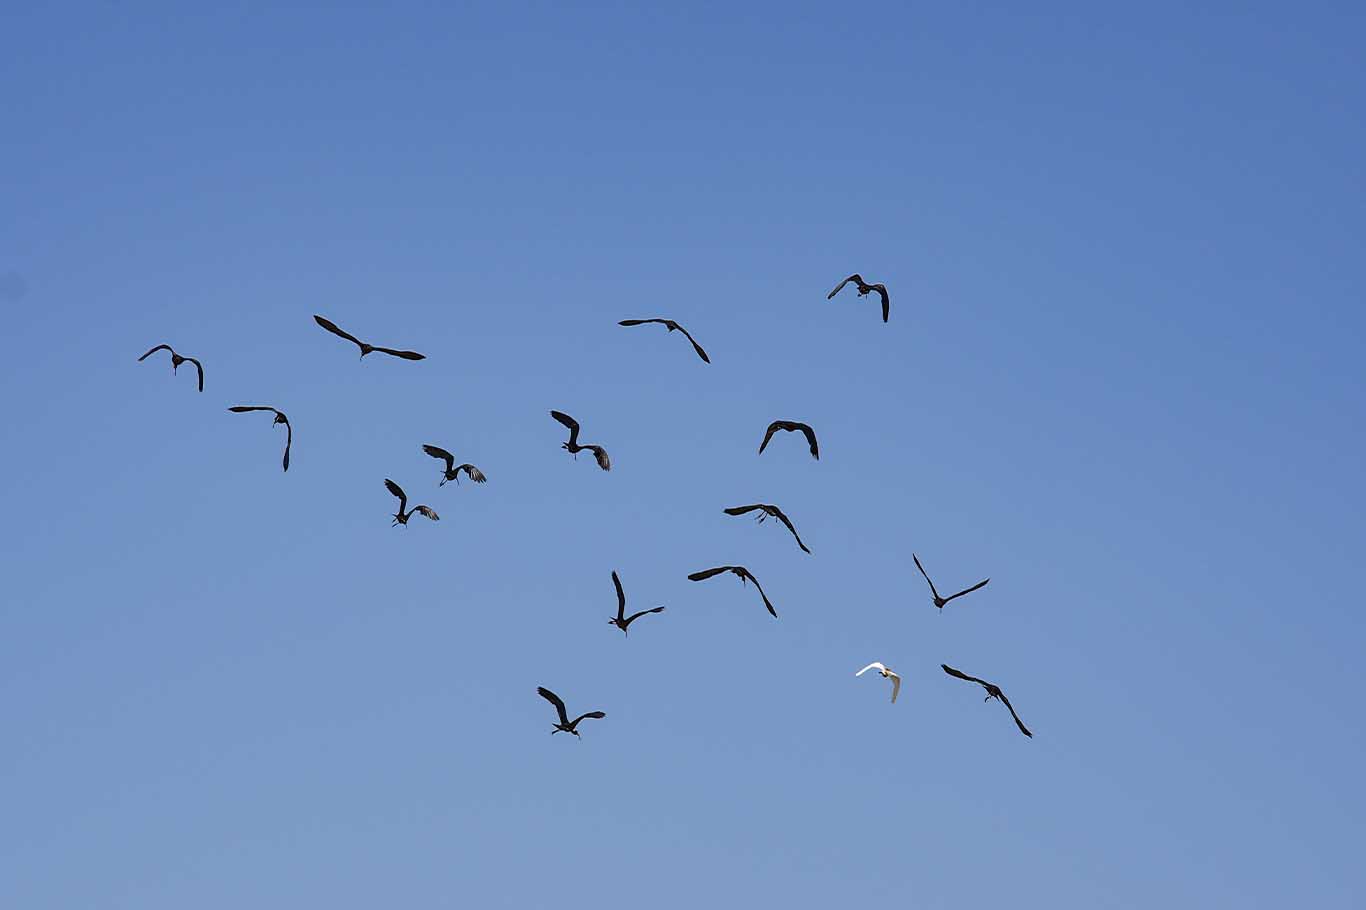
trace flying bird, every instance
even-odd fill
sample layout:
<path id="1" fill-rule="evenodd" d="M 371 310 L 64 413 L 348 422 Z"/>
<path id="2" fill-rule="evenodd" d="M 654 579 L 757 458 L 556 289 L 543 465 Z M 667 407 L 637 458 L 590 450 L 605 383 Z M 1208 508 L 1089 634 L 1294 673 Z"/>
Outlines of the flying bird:
<path id="1" fill-rule="evenodd" d="M 725 572 L 732 572 L 742 580 L 742 584 L 748 581 L 754 583 L 759 592 L 768 611 L 776 619 L 777 613 L 761 587 L 757 579 L 743 566 L 722 566 L 693 573 L 688 576 L 689 580 L 699 581 L 708 579 Z"/>
<path id="2" fill-rule="evenodd" d="M 875 291 L 880 295 L 882 304 L 882 313 L 884 324 L 889 320 L 889 299 L 887 290 L 883 284 L 867 284 L 859 274 L 855 273 L 844 279 L 828 294 L 827 299 L 831 299 L 847 284 L 852 281 L 856 283 L 860 297 Z"/>
<path id="3" fill-rule="evenodd" d="M 982 588 L 989 582 L 990 578 L 985 579 L 946 598 L 940 596 L 937 590 L 915 554 L 913 552 L 913 559 L 917 567 L 928 583 L 931 589 L 935 606 L 941 609 L 949 602 L 954 599 Z"/>
<path id="4" fill-rule="evenodd" d="M 769 517 L 773 517 L 779 520 L 789 530 L 803 552 L 810 554 L 810 551 L 801 540 L 792 523 L 784 513 L 777 506 L 769 504 L 753 504 L 747 506 L 724 508 L 725 513 L 734 516 L 742 515 L 757 510 L 761 511 L 756 520 L 761 524 Z"/>
<path id="5" fill-rule="evenodd" d="M 321 327 L 330 332 L 357 345 L 360 349 L 361 358 L 373 352 L 380 352 L 411 361 L 424 360 L 426 355 L 411 351 L 399 350 L 373 345 L 358 339 L 340 328 L 336 324 L 321 316 L 314 314 L 314 319 Z"/>
<path id="6" fill-rule="evenodd" d="M 198 390 L 202 393 L 203 389 L 204 377 L 202 365 L 197 359 L 180 355 L 168 345 L 163 343 L 154 347 L 137 359 L 141 362 L 154 353 L 160 350 L 166 350 L 170 352 L 173 369 L 173 373 L 177 372 L 180 365 L 185 362 L 193 363 L 198 373 Z"/>
<path id="7" fill-rule="evenodd" d="M 487 478 L 478 468 L 470 464 L 454 465 L 454 456 L 447 451 L 434 445 L 425 444 L 421 447 L 425 453 L 434 458 L 443 459 L 446 466 L 439 486 L 444 486 L 448 481 L 455 480 L 458 484 L 460 472 L 464 471 L 471 480 L 480 484 L 485 483 Z"/>
<path id="8" fill-rule="evenodd" d="M 390 493 L 399 499 L 398 511 L 393 516 L 394 520 L 391 526 L 406 525 L 414 513 L 422 515 L 433 521 L 439 521 L 439 517 L 436 512 L 426 505 L 418 505 L 406 511 L 407 499 L 406 493 L 393 480 L 385 479 L 385 485 Z"/>
<path id="9" fill-rule="evenodd" d="M 557 421 L 569 429 L 570 433 L 569 440 L 562 444 L 563 448 L 576 456 L 579 451 L 586 450 L 591 451 L 599 467 L 605 471 L 610 471 L 611 467 L 610 460 L 605 450 L 600 445 L 582 445 L 577 442 L 581 426 L 570 416 L 557 410 L 551 410 L 550 415 Z"/>
<path id="10" fill-rule="evenodd" d="M 818 444 L 814 431 L 809 425 L 800 422 L 785 420 L 777 420 L 770 424 L 759 449 L 759 453 L 762 453 L 777 430 L 790 431 L 800 431 L 806 436 L 812 457 L 818 460 L 819 456 Z"/>
<path id="11" fill-rule="evenodd" d="M 871 669 L 876 669 L 883 678 L 890 679 L 892 684 L 891 702 L 895 703 L 899 692 L 901 681 L 901 677 L 895 672 L 890 669 L 880 662 L 873 662 L 866 666 L 855 674 L 857 678 Z"/>
<path id="12" fill-rule="evenodd" d="M 618 601 L 618 608 L 616 618 L 609 618 L 609 622 L 628 634 L 628 626 L 637 619 L 645 615 L 663 612 L 665 608 L 662 606 L 637 612 L 629 616 L 625 615 L 626 600 L 623 588 L 616 571 L 612 571 L 612 578 L 615 588 Z"/>
<path id="13" fill-rule="evenodd" d="M 555 706 L 560 721 L 555 724 L 551 733 L 566 732 L 582 738 L 576 728 L 579 723 L 586 718 L 601 719 L 605 717 L 605 712 L 599 711 L 594 711 L 583 714 L 571 721 L 568 718 L 564 703 L 555 693 L 543 687 L 537 687 L 537 693 Z"/>
<path id="14" fill-rule="evenodd" d="M 283 458 L 283 470 L 287 472 L 290 462 L 290 451 L 292 444 L 292 427 L 285 414 L 272 407 L 264 406 L 233 406 L 228 409 L 235 413 L 243 413 L 257 411 L 271 411 L 275 416 L 272 422 L 272 427 L 276 424 L 285 424 L 287 431 L 287 441 Z"/>
<path id="15" fill-rule="evenodd" d="M 691 343 L 699 357 L 706 363 L 710 363 L 709 357 L 688 331 L 671 319 L 659 318 L 651 318 L 647 319 L 630 319 L 619 321 L 620 326 L 636 326 L 644 324 L 657 323 L 666 326 L 670 333 L 676 330 L 681 332 Z"/>
<path id="16" fill-rule="evenodd" d="M 999 687 L 983 680 L 963 673 L 945 664 L 941 664 L 942 669 L 951 676 L 983 686 L 988 694 L 985 700 L 996 698 L 1007 707 L 1020 731 L 1027 737 L 1032 738 L 1032 733 L 1027 729 L 1014 710 L 1011 704 Z"/>

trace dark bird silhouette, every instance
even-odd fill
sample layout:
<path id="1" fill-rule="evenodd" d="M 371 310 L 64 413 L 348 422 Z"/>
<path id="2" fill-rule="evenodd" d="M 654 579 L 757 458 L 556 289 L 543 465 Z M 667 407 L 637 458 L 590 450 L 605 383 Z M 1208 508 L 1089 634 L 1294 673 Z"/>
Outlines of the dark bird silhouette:
<path id="1" fill-rule="evenodd" d="M 882 304 L 882 313 L 884 324 L 889 320 L 889 298 L 887 290 L 883 284 L 867 284 L 859 274 L 855 273 L 842 281 L 828 294 L 827 299 L 831 299 L 847 284 L 852 281 L 856 283 L 859 296 L 864 296 L 875 290 L 880 295 Z"/>
<path id="2" fill-rule="evenodd" d="M 197 359 L 180 355 L 168 345 L 163 343 L 154 347 L 137 359 L 141 362 L 154 353 L 160 350 L 166 350 L 170 352 L 173 369 L 173 373 L 177 372 L 180 365 L 185 362 L 193 363 L 198 373 L 198 389 L 202 394 L 204 381 L 204 375 L 202 365 Z"/>
<path id="3" fill-rule="evenodd" d="M 599 719 L 605 718 L 605 712 L 599 711 L 588 712 L 577 717 L 573 721 L 569 721 L 564 703 L 555 693 L 543 687 L 537 687 L 537 693 L 556 707 L 559 720 L 555 725 L 551 735 L 560 732 L 566 732 L 582 738 L 576 728 L 579 723 L 586 718 Z"/>
<path id="4" fill-rule="evenodd" d="M 637 612 L 629 616 L 625 616 L 625 608 L 626 600 L 623 588 L 616 571 L 612 571 L 612 578 L 615 588 L 618 601 L 618 608 L 616 618 L 609 618 L 609 622 L 628 634 L 628 626 L 637 619 L 647 614 L 659 613 L 665 611 L 663 606 Z"/>
<path id="5" fill-rule="evenodd" d="M 434 458 L 443 459 L 446 465 L 439 486 L 444 486 L 446 482 L 454 480 L 459 484 L 459 474 L 463 470 L 473 482 L 481 484 L 486 482 L 487 478 L 478 468 L 470 464 L 454 465 L 454 456 L 447 451 L 434 445 L 425 444 L 421 447 L 425 453 Z"/>
<path id="6" fill-rule="evenodd" d="M 941 664 L 942 669 L 951 676 L 983 686 L 988 694 L 985 700 L 996 698 L 1007 707 L 1020 731 L 1027 737 L 1032 738 L 1032 733 L 1027 729 L 1014 710 L 1012 705 L 998 686 L 975 677 L 963 673 L 945 664 Z"/>
<path id="7" fill-rule="evenodd" d="M 409 519 L 414 513 L 422 515 L 433 521 L 439 521 L 439 517 L 436 512 L 426 505 L 417 505 L 410 510 L 406 510 L 407 500 L 406 493 L 393 480 L 385 479 L 385 485 L 390 493 L 399 499 L 398 509 L 394 516 L 393 526 L 406 525 Z"/>
<path id="8" fill-rule="evenodd" d="M 769 504 L 753 504 L 747 506 L 724 508 L 725 513 L 734 516 L 742 515 L 757 510 L 761 511 L 757 518 L 758 522 L 762 523 L 769 517 L 774 517 L 787 527 L 803 552 L 810 554 L 810 551 L 801 540 L 792 523 L 784 513 L 777 506 Z"/>
<path id="9" fill-rule="evenodd" d="M 373 352 L 380 352 L 411 361 L 424 360 L 426 355 L 411 351 L 399 350 L 373 345 L 358 339 L 340 328 L 328 319 L 318 315 L 314 315 L 314 319 L 321 327 L 330 332 L 357 345 L 360 349 L 360 356 L 363 357 Z"/>
<path id="10" fill-rule="evenodd" d="M 549 414 L 557 421 L 570 430 L 570 439 L 561 446 L 575 456 L 579 451 L 586 450 L 591 451 L 599 467 L 605 471 L 610 471 L 611 467 L 610 460 L 605 450 L 600 445 L 582 445 L 577 442 L 580 430 L 579 424 L 573 418 L 562 412 L 552 409 Z"/>
<path id="11" fill-rule="evenodd" d="M 275 415 L 272 425 L 279 424 L 285 424 L 287 431 L 287 441 L 283 457 L 283 470 L 287 472 L 290 462 L 290 451 L 292 444 L 292 427 L 285 414 L 272 407 L 266 406 L 233 406 L 228 409 L 235 413 L 243 413 L 257 411 L 270 411 Z"/>
<path id="12" fill-rule="evenodd" d="M 777 430 L 790 431 L 800 431 L 806 436 L 812 457 L 818 460 L 819 456 L 818 444 L 814 431 L 809 425 L 800 422 L 785 420 L 777 420 L 770 424 L 759 449 L 759 453 L 762 453 Z"/>
<path id="13" fill-rule="evenodd" d="M 773 617 L 777 618 L 776 611 L 759 584 L 758 580 L 744 566 L 722 566 L 693 573 L 688 576 L 689 580 L 699 581 L 708 579 L 725 572 L 732 572 L 742 580 L 742 584 L 748 581 L 754 583 L 768 611 Z"/>
<path id="14" fill-rule="evenodd" d="M 913 559 L 917 567 L 928 583 L 931 589 L 935 606 L 941 609 L 949 602 L 954 599 L 982 588 L 989 582 L 990 578 L 985 579 L 946 598 L 940 596 L 937 590 L 915 554 L 913 552 Z"/>
<path id="15" fill-rule="evenodd" d="M 659 318 L 651 318 L 647 319 L 630 319 L 619 321 L 620 326 L 636 326 L 644 324 L 657 323 L 666 326 L 670 333 L 676 330 L 681 332 L 691 343 L 699 357 L 706 363 L 710 363 L 709 357 L 688 331 L 671 319 Z"/>

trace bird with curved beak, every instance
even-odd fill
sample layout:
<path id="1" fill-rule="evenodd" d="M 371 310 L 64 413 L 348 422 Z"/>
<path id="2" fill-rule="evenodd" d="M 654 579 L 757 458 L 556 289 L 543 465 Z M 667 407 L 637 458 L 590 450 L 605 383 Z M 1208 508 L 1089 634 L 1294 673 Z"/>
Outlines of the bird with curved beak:
<path id="1" fill-rule="evenodd" d="M 615 588 L 618 601 L 617 615 L 613 618 L 609 618 L 608 623 L 618 627 L 625 634 L 629 635 L 629 627 L 631 623 L 643 616 L 649 614 L 661 613 L 666 609 L 662 606 L 637 612 L 629 616 L 625 615 L 626 597 L 617 573 L 614 569 L 611 574 Z"/>

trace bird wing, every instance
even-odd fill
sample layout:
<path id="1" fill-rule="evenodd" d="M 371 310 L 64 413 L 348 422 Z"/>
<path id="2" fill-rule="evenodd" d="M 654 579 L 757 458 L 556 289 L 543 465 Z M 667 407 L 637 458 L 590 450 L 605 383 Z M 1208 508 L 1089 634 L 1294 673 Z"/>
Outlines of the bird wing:
<path id="1" fill-rule="evenodd" d="M 738 567 L 739 573 L 743 579 L 745 578 L 754 583 L 756 588 L 761 595 L 762 600 L 768 611 L 776 619 L 778 615 L 766 595 L 757 579 L 746 569 L 742 567 Z"/>
<path id="2" fill-rule="evenodd" d="M 773 509 L 773 513 L 787 528 L 791 532 L 799 546 L 804 552 L 810 554 L 810 550 L 805 545 L 796 531 L 794 525 L 782 511 L 775 506 Z"/>
<path id="3" fill-rule="evenodd" d="M 898 696 L 901 682 L 900 676 L 893 672 L 888 671 L 888 676 L 891 680 L 892 684 L 892 689 L 891 702 L 894 704 Z"/>
<path id="4" fill-rule="evenodd" d="M 880 662 L 875 661 L 866 666 L 856 673 L 856 677 L 862 676 L 866 672 L 871 669 L 875 669 L 882 671 L 886 669 L 885 665 Z"/>
<path id="5" fill-rule="evenodd" d="M 678 325 L 678 328 L 689 340 L 698 356 L 706 363 L 710 364 L 710 360 L 704 349 L 698 343 L 684 327 Z"/>
<path id="6" fill-rule="evenodd" d="M 570 433 L 568 443 L 571 447 L 576 444 L 580 428 L 578 422 L 568 415 L 560 411 L 552 410 L 549 412 L 554 419 L 569 429 Z"/>
<path id="7" fill-rule="evenodd" d="M 648 319 L 630 319 L 619 321 L 619 325 L 628 327 L 654 323 L 666 324 L 666 320 L 659 318 L 650 318 Z"/>
<path id="8" fill-rule="evenodd" d="M 972 586 L 958 592 L 945 599 L 946 603 L 956 598 L 979 589 L 987 584 L 991 580 L 988 578 Z"/>
<path id="9" fill-rule="evenodd" d="M 599 711 L 592 711 L 581 715 L 574 719 L 570 725 L 571 726 L 576 726 L 581 721 L 586 718 L 597 719 L 605 718 L 605 712 Z"/>
<path id="10" fill-rule="evenodd" d="M 841 281 L 827 296 L 827 299 L 831 299 L 847 284 L 851 281 L 862 284 L 861 276 L 857 273 L 855 273 Z"/>
<path id="11" fill-rule="evenodd" d="M 169 351 L 174 355 L 174 350 L 168 345 L 163 343 L 156 346 L 149 350 L 137 359 L 139 362 L 143 361 L 149 356 L 159 350 L 165 350 Z"/>
<path id="12" fill-rule="evenodd" d="M 457 473 L 461 470 L 464 470 L 469 478 L 476 483 L 485 483 L 487 479 L 485 475 L 476 467 L 470 464 L 463 464 L 454 469 Z"/>
<path id="13" fill-rule="evenodd" d="M 290 452 L 292 445 L 292 426 L 286 419 L 285 423 L 287 430 L 287 441 L 283 457 L 283 470 L 287 472 L 290 461 Z"/>
<path id="14" fill-rule="evenodd" d="M 814 431 L 809 425 L 802 423 L 797 423 L 795 428 L 800 430 L 806 437 L 809 444 L 810 453 L 815 459 L 819 460 L 819 452 L 817 440 Z"/>
<path id="15" fill-rule="evenodd" d="M 269 411 L 280 414 L 275 408 L 267 406 L 232 406 L 227 409 L 235 413 L 243 413 L 257 411 Z"/>
<path id="16" fill-rule="evenodd" d="M 728 515 L 737 516 L 763 508 L 759 503 L 745 506 L 725 508 L 723 511 Z"/>
<path id="17" fill-rule="evenodd" d="M 628 625 L 638 618 L 644 615 L 663 612 L 666 608 L 662 606 L 646 610 L 639 611 L 624 619 L 624 623 Z"/>
<path id="18" fill-rule="evenodd" d="M 198 391 L 202 393 L 204 382 L 204 372 L 201 364 L 196 358 L 190 357 L 186 357 L 185 360 L 194 364 L 197 370 L 198 376 Z"/>
<path id="19" fill-rule="evenodd" d="M 611 574 L 615 589 L 618 601 L 618 605 L 617 618 L 619 621 L 624 620 L 624 612 L 626 601 L 624 591 L 617 573 L 614 569 Z"/>
<path id="20" fill-rule="evenodd" d="M 688 576 L 689 580 L 698 581 L 709 579 L 717 575 L 731 570 L 734 567 L 726 566 L 717 567 L 693 573 Z"/>
<path id="21" fill-rule="evenodd" d="M 999 693 L 999 698 L 1006 706 L 1010 712 L 1017 726 L 1026 737 L 1032 738 L 1032 734 L 1023 723 L 1016 713 L 1007 697 L 1003 693 Z"/>
<path id="22" fill-rule="evenodd" d="M 979 684 L 986 688 L 989 684 L 985 680 L 970 676 L 945 664 L 941 664 L 942 669 L 948 674 L 963 680 Z"/>
<path id="23" fill-rule="evenodd" d="M 769 425 L 758 452 L 762 453 L 776 431 L 783 428 L 782 425 L 783 421 L 775 421 Z"/>
<path id="24" fill-rule="evenodd" d="M 882 312 L 884 324 L 889 320 L 889 295 L 884 285 L 877 284 L 872 286 L 880 295 L 882 303 Z"/>
<path id="25" fill-rule="evenodd" d="M 931 587 L 932 593 L 936 598 L 939 596 L 936 588 L 921 564 L 920 563 L 917 555 L 913 553 L 913 559 L 917 567 L 925 578 L 930 587 Z"/>
<path id="26" fill-rule="evenodd" d="M 566 709 L 562 700 L 553 692 L 544 687 L 538 687 L 537 691 L 539 695 L 554 705 L 562 724 L 568 724 L 568 719 Z"/>
<path id="27" fill-rule="evenodd" d="M 418 505 L 412 510 L 434 521 L 440 521 L 439 517 L 435 511 L 428 506 L 424 505 Z"/>
<path id="28" fill-rule="evenodd" d="M 600 468 L 605 471 L 610 471 L 611 467 L 611 462 L 605 449 L 598 445 L 590 445 L 586 447 L 592 452 L 597 463 Z"/>
<path id="29" fill-rule="evenodd" d="M 452 454 L 441 448 L 433 445 L 425 444 L 421 447 L 425 453 L 432 457 L 445 460 L 447 472 L 453 471 L 454 458 Z"/>
<path id="30" fill-rule="evenodd" d="M 324 317 L 318 315 L 314 315 L 315 322 L 323 328 L 331 333 L 349 341 L 355 344 L 359 347 L 363 347 L 363 343 L 358 339 L 340 328 L 334 323 Z"/>
<path id="31" fill-rule="evenodd" d="M 386 478 L 385 485 L 389 492 L 400 500 L 398 511 L 401 513 L 405 511 L 407 499 L 406 494 L 401 487 L 391 480 Z"/>
<path id="32" fill-rule="evenodd" d="M 372 350 L 407 360 L 416 361 L 425 359 L 425 355 L 413 351 L 403 350 L 398 350 L 384 347 L 374 346 Z"/>

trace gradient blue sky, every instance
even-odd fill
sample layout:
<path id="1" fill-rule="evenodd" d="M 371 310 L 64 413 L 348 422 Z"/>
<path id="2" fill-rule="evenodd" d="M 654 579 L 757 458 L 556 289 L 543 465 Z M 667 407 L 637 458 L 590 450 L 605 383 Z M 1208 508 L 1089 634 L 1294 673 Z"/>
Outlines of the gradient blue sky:
<path id="1" fill-rule="evenodd" d="M 1361 565 L 1366 526 L 1363 450 L 1366 20 L 1359 4 L 971 4 L 407 5 L 377 9 L 76 3 L 8 8 L 0 57 L 0 288 L 6 328 L 0 668 L 0 905 L 35 908 L 835 906 L 871 899 L 902 907 L 1352 906 L 1366 890 Z M 614 456 L 610 475 L 562 453 L 548 408 L 569 410 Z M 366 358 L 312 325 L 316 312 L 372 339 L 427 351 L 423 364 Z M 488 485 L 441 488 L 420 443 L 440 443 L 487 471 Z M 721 508 L 760 500 L 783 505 L 815 554 L 803 556 L 781 529 L 723 516 Z M 538 683 L 609 718 L 553 740 Z M 946 588 L 990 574 L 989 588 L 937 615 L 909 558 L 914 549 Z M 1001 683 L 1036 736 L 1020 737 L 1003 709 L 938 670 L 943 661 Z M 728 561 L 749 564 L 778 606 L 777 623 L 734 578 L 691 584 L 686 573 Z M 822 437 L 819 464 L 790 436 L 756 456 L 764 425 L 778 416 L 810 421 Z M 282 431 L 224 409 L 240 402 L 278 405 L 296 426 L 293 467 L 279 471 Z M 205 394 L 139 353 L 163 340 L 206 363 Z M 852 269 L 892 288 L 889 326 L 870 301 L 824 294 Z M 677 317 L 712 353 L 710 368 L 661 329 L 618 329 L 618 318 Z M 386 475 L 444 519 L 391 530 Z M 616 568 L 636 609 L 665 603 L 625 640 L 609 625 Z M 901 701 L 855 669 L 877 658 L 905 674 Z"/>

